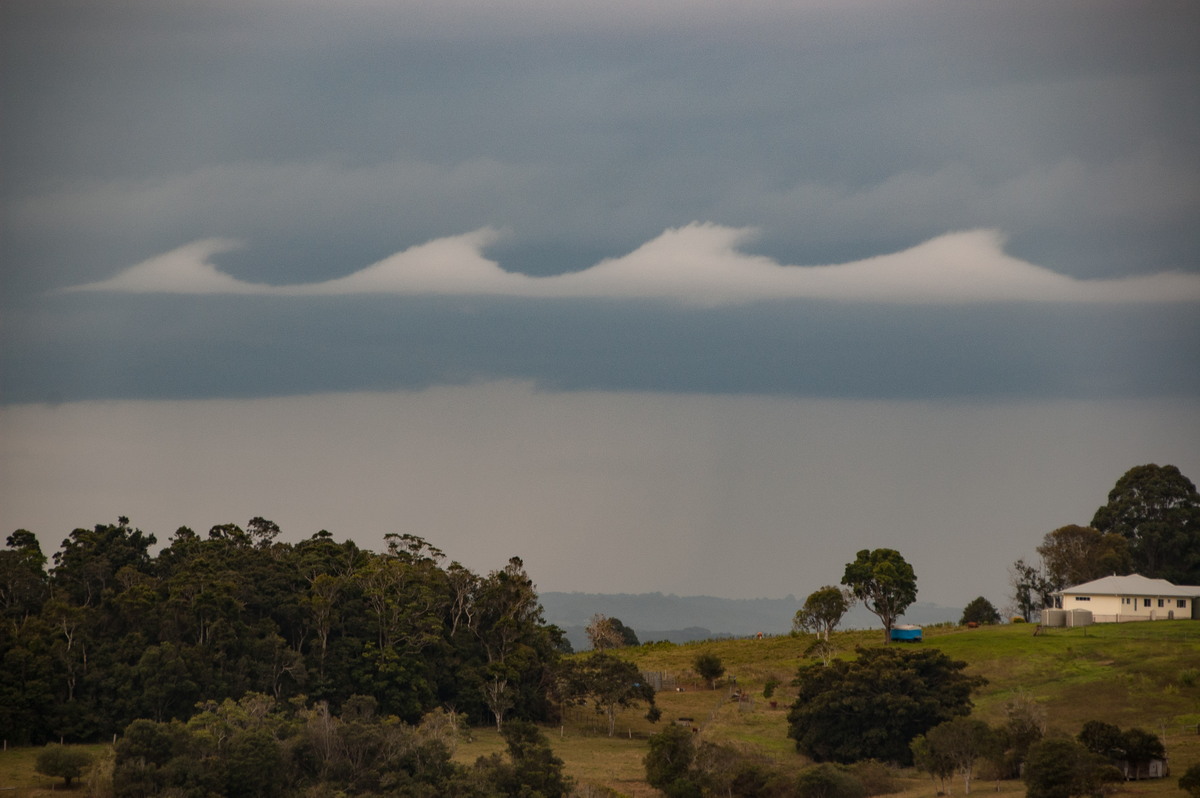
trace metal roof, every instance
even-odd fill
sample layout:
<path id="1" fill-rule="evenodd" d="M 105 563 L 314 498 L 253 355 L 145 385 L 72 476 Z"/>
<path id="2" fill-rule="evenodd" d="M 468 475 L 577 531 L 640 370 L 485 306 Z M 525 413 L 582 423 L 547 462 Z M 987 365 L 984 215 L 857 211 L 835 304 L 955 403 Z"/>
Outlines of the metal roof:
<path id="1" fill-rule="evenodd" d="M 1138 574 L 1131 574 L 1122 576 L 1113 575 L 1057 591 L 1057 595 L 1080 594 L 1130 596 L 1193 597 L 1200 596 L 1200 586 L 1178 586 L 1164 579 L 1149 578 Z"/>

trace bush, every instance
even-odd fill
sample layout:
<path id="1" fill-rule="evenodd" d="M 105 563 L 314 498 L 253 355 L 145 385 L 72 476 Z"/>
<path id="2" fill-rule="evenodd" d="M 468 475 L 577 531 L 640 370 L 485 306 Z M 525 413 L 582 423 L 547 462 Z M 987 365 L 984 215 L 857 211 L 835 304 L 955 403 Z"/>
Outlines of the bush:
<path id="1" fill-rule="evenodd" d="M 1017 624 L 1026 623 L 1026 619 L 1021 616 L 1014 616 L 1010 618 L 1010 623 Z"/>
<path id="2" fill-rule="evenodd" d="M 992 625 L 1000 622 L 1000 615 L 994 606 L 984 597 L 980 596 L 974 599 L 965 607 L 959 625 L 966 625 L 972 622 L 981 625 Z"/>
<path id="3" fill-rule="evenodd" d="M 1179 778 L 1178 784 L 1180 788 L 1192 798 L 1200 798 L 1200 763 L 1196 763 L 1189 767 L 1187 771 Z"/>
<path id="4" fill-rule="evenodd" d="M 898 792 L 902 789 L 896 781 L 894 771 L 882 763 L 875 760 L 865 760 L 850 766 L 850 771 L 862 785 L 868 795 L 873 796 L 889 794 Z"/>
<path id="5" fill-rule="evenodd" d="M 74 779 L 79 778 L 94 759 L 90 754 L 84 751 L 55 744 L 49 744 L 36 756 L 35 769 L 40 774 L 53 777 L 60 777 L 64 779 L 66 787 L 70 787 Z"/>
<path id="6" fill-rule="evenodd" d="M 725 668 L 721 660 L 717 655 L 710 653 L 700 653 L 694 660 L 693 664 L 696 671 L 700 676 L 708 682 L 711 689 L 715 687 L 715 681 L 725 673 Z"/>
<path id="7" fill-rule="evenodd" d="M 802 771 L 796 782 L 796 795 L 800 798 L 864 798 L 869 794 L 863 784 L 844 766 L 825 763 Z"/>

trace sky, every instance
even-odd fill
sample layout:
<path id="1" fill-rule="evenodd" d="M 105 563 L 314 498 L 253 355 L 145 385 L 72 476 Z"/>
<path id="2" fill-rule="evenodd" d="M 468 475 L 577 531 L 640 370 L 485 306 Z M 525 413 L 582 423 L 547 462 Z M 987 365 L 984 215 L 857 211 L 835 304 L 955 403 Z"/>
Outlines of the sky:
<path id="1" fill-rule="evenodd" d="M 7 0 L 0 15 L 0 532 L 30 528 L 49 552 L 73 529 L 126 517 L 165 544 L 174 530 L 270 517 L 293 542 L 323 529 L 380 551 L 385 533 L 414 533 L 483 573 L 519 555 L 541 590 L 777 598 L 837 582 L 859 548 L 894 547 L 915 566 L 920 600 L 960 607 L 979 594 L 1005 605 L 1009 566 L 1062 524 L 1086 524 L 1127 468 L 1170 462 L 1200 480 L 1200 122 L 1200 8 L 1193 3 L 858 0 L 666 0 L 662 2 L 203 0 Z"/>

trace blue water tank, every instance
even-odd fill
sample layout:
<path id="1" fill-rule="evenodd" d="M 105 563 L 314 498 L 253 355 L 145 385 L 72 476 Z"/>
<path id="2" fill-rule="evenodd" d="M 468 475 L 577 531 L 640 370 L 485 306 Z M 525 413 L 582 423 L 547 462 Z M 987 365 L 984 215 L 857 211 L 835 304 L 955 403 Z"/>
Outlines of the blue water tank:
<path id="1" fill-rule="evenodd" d="M 904 625 L 892 628 L 890 635 L 890 640 L 898 642 L 920 642 L 922 639 L 922 631 L 921 627 L 913 625 Z"/>

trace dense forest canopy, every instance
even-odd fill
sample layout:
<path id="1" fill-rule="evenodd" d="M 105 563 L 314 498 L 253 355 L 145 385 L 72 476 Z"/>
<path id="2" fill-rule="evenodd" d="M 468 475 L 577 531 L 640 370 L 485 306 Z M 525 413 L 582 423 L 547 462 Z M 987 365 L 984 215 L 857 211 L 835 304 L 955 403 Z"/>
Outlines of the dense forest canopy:
<path id="1" fill-rule="evenodd" d="M 338 713 L 351 696 L 370 696 L 380 712 L 415 724 L 433 708 L 445 707 L 475 722 L 499 722 L 506 717 L 543 720 L 551 713 L 549 682 L 565 642 L 560 630 L 545 623 L 533 584 L 518 557 L 485 576 L 472 572 L 417 536 L 389 535 L 386 552 L 372 553 L 322 531 L 296 544 L 278 541 L 279 527 L 263 518 L 213 527 L 204 538 L 184 526 L 155 554 L 156 538 L 121 520 L 71 532 L 49 565 L 35 535 L 23 529 L 12 533 L 0 555 L 0 654 L 0 728 L 10 744 L 108 739 L 139 718 L 159 722 L 190 719 L 199 701 L 218 702 L 257 692 L 281 702 L 301 695 Z"/>

